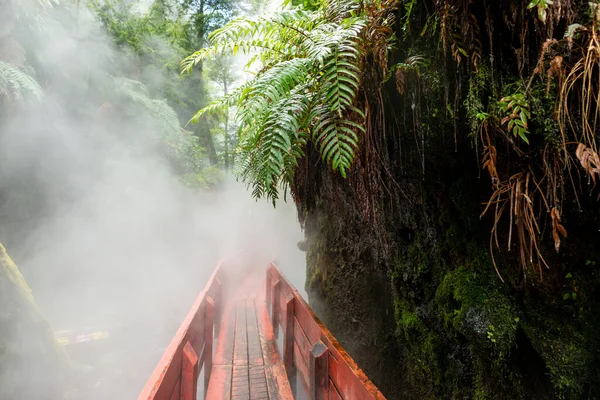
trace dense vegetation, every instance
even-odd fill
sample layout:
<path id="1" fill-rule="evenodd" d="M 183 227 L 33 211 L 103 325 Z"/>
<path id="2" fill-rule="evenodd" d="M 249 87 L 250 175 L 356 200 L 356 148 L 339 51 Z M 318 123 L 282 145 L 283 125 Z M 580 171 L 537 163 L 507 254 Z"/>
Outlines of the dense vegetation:
<path id="1" fill-rule="evenodd" d="M 254 194 L 276 200 L 284 187 L 290 187 L 308 238 L 308 285 L 328 322 L 389 397 L 405 398 L 597 398 L 600 394 L 597 247 L 599 225 L 596 187 L 599 163 L 597 136 L 599 76 L 598 37 L 599 10 L 597 2 L 552 0 L 478 2 L 467 0 L 418 1 L 405 0 L 396 2 L 365 2 L 333 1 L 293 5 L 268 15 L 235 20 L 209 37 L 210 46 L 194 54 L 181 65 L 184 72 L 211 55 L 226 52 L 257 52 L 252 61 L 258 64 L 256 77 L 237 91 L 200 111 L 198 118 L 231 106 L 237 106 L 241 154 L 240 173 L 254 189 Z"/>

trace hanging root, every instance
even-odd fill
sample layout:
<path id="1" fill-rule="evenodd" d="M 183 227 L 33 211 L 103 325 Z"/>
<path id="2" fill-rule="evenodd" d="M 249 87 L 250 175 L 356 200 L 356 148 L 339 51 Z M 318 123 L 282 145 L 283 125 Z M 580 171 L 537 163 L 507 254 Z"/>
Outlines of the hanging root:
<path id="1" fill-rule="evenodd" d="M 508 209 L 509 224 L 507 248 L 510 252 L 513 242 L 513 230 L 516 237 L 519 250 L 520 264 L 524 270 L 530 266 L 536 268 L 542 280 L 542 263 L 548 270 L 549 268 L 539 248 L 537 240 L 540 234 L 540 229 L 534 211 L 534 201 L 538 195 L 547 206 L 546 196 L 539 190 L 539 184 L 532 171 L 515 173 L 506 181 L 498 183 L 494 192 L 486 204 L 486 208 L 481 215 L 482 218 L 493 206 L 494 210 L 494 223 L 491 231 L 490 248 L 494 242 L 496 247 L 500 248 L 498 236 L 498 223 L 501 219 L 506 209 Z M 566 231 L 560 224 L 560 215 L 555 207 L 551 213 L 556 231 L 566 237 Z M 496 271 L 502 280 L 501 276 L 492 253 L 492 257 Z M 557 244 L 560 245 L 560 238 Z"/>
<path id="2" fill-rule="evenodd" d="M 583 55 L 574 65 L 563 82 L 559 95 L 559 123 L 564 146 L 566 147 L 567 128 L 574 133 L 577 141 L 588 147 L 594 152 L 598 152 L 595 136 L 597 131 L 600 114 L 600 103 L 598 98 L 600 61 L 600 44 L 595 28 L 583 31 L 587 36 L 587 40 L 584 44 Z M 573 120 L 569 107 L 571 102 L 576 102 L 579 113 L 574 114 L 580 117 L 579 123 Z"/>

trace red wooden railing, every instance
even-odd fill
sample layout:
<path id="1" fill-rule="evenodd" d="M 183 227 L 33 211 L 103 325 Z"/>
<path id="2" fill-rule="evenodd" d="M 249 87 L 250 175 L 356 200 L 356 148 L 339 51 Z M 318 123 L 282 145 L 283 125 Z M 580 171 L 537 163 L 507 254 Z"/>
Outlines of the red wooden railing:
<path id="1" fill-rule="evenodd" d="M 267 304 L 271 310 L 273 329 L 277 338 L 280 325 L 283 332 L 283 359 L 290 382 L 294 382 L 297 374 L 301 379 L 303 385 L 311 400 L 328 399 L 384 399 L 384 397 L 320 321 L 292 284 L 281 274 L 273 263 L 267 270 L 266 286 Z"/>
<path id="2" fill-rule="evenodd" d="M 213 335 L 217 337 L 221 321 L 222 309 L 222 268 L 221 263 L 212 274 L 204 290 L 199 296 L 163 355 L 152 375 L 139 395 L 138 400 L 161 400 L 165 399 L 174 400 L 196 400 L 198 379 L 200 371 L 204 366 L 204 386 L 206 392 L 212 368 L 213 356 Z"/>

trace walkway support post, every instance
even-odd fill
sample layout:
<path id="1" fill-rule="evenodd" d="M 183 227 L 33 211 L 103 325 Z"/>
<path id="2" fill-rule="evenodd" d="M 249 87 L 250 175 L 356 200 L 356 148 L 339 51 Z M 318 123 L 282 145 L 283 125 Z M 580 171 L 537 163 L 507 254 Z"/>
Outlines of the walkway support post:
<path id="1" fill-rule="evenodd" d="M 293 294 L 289 294 L 285 300 L 285 322 L 283 350 L 283 359 L 285 368 L 290 382 L 292 382 L 292 389 L 295 390 L 296 372 L 296 368 L 294 364 L 294 319 L 295 321 L 294 312 L 294 298 Z"/>
<path id="2" fill-rule="evenodd" d="M 270 300 L 272 307 L 272 322 L 274 334 L 276 340 L 279 336 L 279 327 L 282 321 L 280 321 L 281 306 L 280 295 L 280 281 L 277 279 L 271 282 L 271 294 L 272 298 Z"/>
<path id="3" fill-rule="evenodd" d="M 198 363 L 199 359 L 192 345 L 191 345 L 189 341 L 185 344 L 183 351 L 180 399 L 183 400 L 196 400 L 197 388 L 199 373 L 199 365 Z"/>
<path id="4" fill-rule="evenodd" d="M 328 398 L 329 373 L 328 368 L 328 362 L 329 352 L 327 346 L 320 340 L 314 344 L 309 355 L 309 367 L 310 381 L 309 385 L 310 389 L 310 400 L 324 400 Z"/>

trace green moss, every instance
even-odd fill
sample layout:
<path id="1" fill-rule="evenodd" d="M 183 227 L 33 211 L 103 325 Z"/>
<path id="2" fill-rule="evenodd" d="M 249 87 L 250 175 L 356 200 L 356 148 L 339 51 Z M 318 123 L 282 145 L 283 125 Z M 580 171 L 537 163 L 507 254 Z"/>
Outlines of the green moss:
<path id="1" fill-rule="evenodd" d="M 497 351 L 499 356 L 505 356 L 514 345 L 516 331 L 519 321 L 515 308 L 507 295 L 498 285 L 490 284 L 488 280 L 481 279 L 481 276 L 465 267 L 461 267 L 456 270 L 446 274 L 436 293 L 435 299 L 437 303 L 439 313 L 446 326 L 474 340 L 479 344 Z"/>
<path id="2" fill-rule="evenodd" d="M 407 302 L 395 301 L 395 313 L 397 324 L 397 333 L 398 337 L 406 346 L 408 351 L 410 367 L 408 371 L 411 381 L 418 382 L 422 382 L 424 388 L 435 388 L 440 386 L 442 378 L 441 367 L 439 360 L 441 340 L 439 336 L 433 331 L 428 329 L 420 317 L 411 310 L 411 307 Z M 421 395 L 425 398 L 436 398 L 435 394 L 426 390 Z"/>
<path id="3" fill-rule="evenodd" d="M 70 366 L 66 352 L 57 342 L 49 325 L 40 312 L 34 301 L 32 293 L 23 276 L 16 265 L 9 256 L 1 243 L 0 245 L 0 366 L 11 366 L 0 371 L 0 384 L 2 393 L 10 398 L 42 398 L 40 392 L 45 392 L 45 398 L 60 398 L 59 393 L 64 392 L 70 377 Z"/>
<path id="4" fill-rule="evenodd" d="M 31 291 L 23 276 L 15 264 L 12 260 L 8 255 L 4 247 L 0 242 L 0 273 L 8 278 L 21 294 L 30 304 L 37 312 L 37 306 L 35 305 Z"/>
<path id="5" fill-rule="evenodd" d="M 548 370 L 558 398 L 565 399 L 579 398 L 583 392 L 590 379 L 590 371 L 594 371 L 593 356 L 589 351 L 589 343 L 581 333 L 576 331 L 571 324 L 564 324 L 565 321 L 551 320 L 540 321 L 535 319 L 524 322 L 524 330 L 530 339 L 534 347 L 542 358 Z"/>

